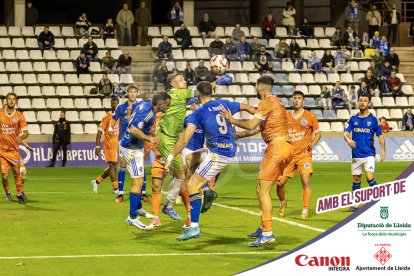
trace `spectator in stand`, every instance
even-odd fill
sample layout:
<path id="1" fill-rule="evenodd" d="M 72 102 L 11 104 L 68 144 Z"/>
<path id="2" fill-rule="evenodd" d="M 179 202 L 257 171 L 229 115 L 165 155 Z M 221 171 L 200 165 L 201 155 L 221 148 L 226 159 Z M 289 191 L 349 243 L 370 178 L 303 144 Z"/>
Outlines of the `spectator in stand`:
<path id="1" fill-rule="evenodd" d="M 368 35 L 368 32 L 363 32 L 363 34 L 360 40 L 360 48 L 364 51 L 365 49 L 370 47 L 370 39 Z"/>
<path id="2" fill-rule="evenodd" d="M 202 60 L 199 61 L 199 66 L 194 69 L 196 79 L 196 83 L 200 82 L 201 81 L 206 81 L 208 77 L 209 73 L 209 72 L 208 68 L 204 66 L 204 61 Z"/>
<path id="3" fill-rule="evenodd" d="M 290 48 L 288 44 L 286 43 L 286 39 L 282 38 L 281 38 L 279 42 L 279 44 L 275 45 L 274 50 L 276 55 L 277 51 L 278 53 L 279 48 L 283 47 L 288 56 L 289 59 L 290 57 Z"/>
<path id="4" fill-rule="evenodd" d="M 332 101 L 332 105 L 335 110 L 339 107 L 349 109 L 349 107 L 347 103 L 347 97 L 343 88 L 341 88 L 341 84 L 338 80 L 335 85 L 336 86 L 332 88 L 331 93 Z"/>
<path id="5" fill-rule="evenodd" d="M 386 36 L 382 36 L 382 38 L 380 42 L 380 46 L 379 47 L 381 55 L 385 56 L 385 55 L 389 54 L 389 50 L 390 48 L 389 43 Z"/>
<path id="6" fill-rule="evenodd" d="M 400 62 L 398 54 L 395 53 L 395 49 L 394 48 L 390 48 L 390 53 L 385 56 L 385 60 L 389 61 L 391 66 L 394 71 L 398 72 L 398 69 Z"/>
<path id="7" fill-rule="evenodd" d="M 151 24 L 152 19 L 151 15 L 151 11 L 147 8 L 146 9 L 146 5 L 145 1 L 141 1 L 140 6 L 141 7 L 137 9 L 135 13 L 135 22 L 136 22 L 138 26 L 138 30 L 137 45 L 145 46 L 150 43 L 149 42 L 148 33 L 148 28 Z"/>
<path id="8" fill-rule="evenodd" d="M 365 83 L 368 90 L 369 90 L 369 94 L 374 96 L 378 97 L 380 93 L 379 93 L 377 80 L 375 76 L 373 75 L 373 71 L 368 69 L 364 78 L 361 79 L 361 81 Z"/>
<path id="9" fill-rule="evenodd" d="M 217 35 L 216 34 L 215 38 L 210 44 L 208 49 L 210 56 L 221 55 L 224 53 L 224 43 L 221 41 L 219 36 Z"/>
<path id="10" fill-rule="evenodd" d="M 391 126 L 390 128 L 388 123 L 389 122 L 387 122 L 385 117 L 381 117 L 380 120 L 380 125 L 383 133 L 387 133 L 391 131 L 389 130 L 392 130 Z"/>
<path id="11" fill-rule="evenodd" d="M 343 41 L 342 36 L 341 29 L 340 27 L 336 27 L 335 31 L 333 35 L 330 40 L 331 42 L 331 46 L 335 46 L 338 47 L 342 45 L 343 45 Z"/>
<path id="12" fill-rule="evenodd" d="M 75 65 L 77 72 L 78 78 L 80 74 L 89 74 L 89 68 L 90 64 L 88 60 L 85 56 L 85 52 L 81 51 L 79 56 L 75 61 Z"/>
<path id="13" fill-rule="evenodd" d="M 351 27 L 355 33 L 358 33 L 359 13 L 359 7 L 358 3 L 354 0 L 351 0 L 348 4 L 345 10 L 345 18 L 346 22 L 345 22 L 347 26 L 351 26 Z"/>
<path id="14" fill-rule="evenodd" d="M 332 99 L 331 94 L 327 87 L 324 84 L 321 89 L 321 95 L 320 93 L 321 98 L 321 102 L 323 107 L 325 110 L 332 109 Z"/>
<path id="15" fill-rule="evenodd" d="M 245 33 L 241 30 L 241 28 L 240 24 L 236 24 L 235 28 L 232 33 L 232 39 L 233 43 L 238 44 L 241 42 L 241 38 L 244 37 L 245 37 Z"/>
<path id="16" fill-rule="evenodd" d="M 101 94 L 105 96 L 110 96 L 112 93 L 112 84 L 110 80 L 107 75 L 107 73 L 104 73 L 101 80 L 100 81 L 98 85 L 98 90 L 99 94 Z"/>
<path id="17" fill-rule="evenodd" d="M 175 27 L 176 26 L 180 26 L 184 21 L 184 14 L 179 2 L 177 0 L 174 5 L 171 9 L 169 13 L 169 19 L 171 23 L 171 26 Z"/>
<path id="18" fill-rule="evenodd" d="M 364 55 L 362 51 L 358 48 L 354 48 L 352 51 L 352 59 L 364 59 Z"/>
<path id="19" fill-rule="evenodd" d="M 208 13 L 205 13 L 204 12 L 203 17 L 200 21 L 199 26 L 199 30 L 203 39 L 215 37 L 214 30 L 215 32 L 216 25 L 209 17 Z"/>
<path id="20" fill-rule="evenodd" d="M 352 109 L 359 109 L 358 98 L 359 100 L 359 89 L 357 94 L 357 92 L 354 85 L 351 85 L 349 88 L 347 95 L 347 100 L 349 105 L 348 106 L 350 113 Z"/>
<path id="21" fill-rule="evenodd" d="M 192 46 L 191 40 L 191 36 L 189 31 L 186 27 L 184 23 L 183 22 L 180 26 L 180 30 L 179 28 L 174 34 L 174 37 L 177 42 L 178 45 L 181 45 L 181 49 L 183 50 L 187 49 Z"/>
<path id="22" fill-rule="evenodd" d="M 274 38 L 275 38 L 276 33 L 276 29 L 277 25 L 276 22 L 271 14 L 268 14 L 261 24 L 262 36 L 264 38 L 268 40 Z"/>
<path id="23" fill-rule="evenodd" d="M 290 55 L 288 49 L 283 46 L 280 46 L 275 54 L 278 61 L 286 61 L 290 60 Z"/>
<path id="24" fill-rule="evenodd" d="M 391 76 L 392 68 L 390 65 L 389 61 L 385 61 L 381 64 L 380 69 L 380 76 L 386 78 L 384 79 L 388 79 Z"/>
<path id="25" fill-rule="evenodd" d="M 289 47 L 290 51 L 290 57 L 294 64 L 299 58 L 300 60 L 301 56 L 300 54 L 301 52 L 301 47 L 297 43 L 295 38 L 292 38 L 291 41 L 291 43 Z"/>
<path id="26" fill-rule="evenodd" d="M 379 48 L 376 48 L 373 55 L 371 57 L 371 61 L 374 61 L 376 65 L 376 66 L 380 66 L 385 60 L 385 58 L 381 53 Z"/>
<path id="27" fill-rule="evenodd" d="M 107 74 L 111 74 L 115 73 L 116 68 L 116 64 L 117 62 L 111 55 L 111 51 L 107 51 L 105 55 L 106 56 L 102 58 L 102 68 Z"/>
<path id="28" fill-rule="evenodd" d="M 226 57 L 229 61 L 235 61 L 239 60 L 237 48 L 235 44 L 233 42 L 231 38 L 232 37 L 227 37 L 226 40 L 226 42 L 224 46 L 224 53 Z"/>
<path id="29" fill-rule="evenodd" d="M 392 9 L 387 11 L 385 11 L 385 16 L 384 21 L 387 23 L 388 27 L 387 37 L 389 42 L 393 41 L 392 42 L 393 45 L 396 45 L 397 41 L 398 27 L 401 22 L 401 14 L 397 11 L 395 2 L 392 5 Z"/>
<path id="30" fill-rule="evenodd" d="M 338 48 L 337 51 L 335 58 L 335 73 L 338 73 L 338 71 L 342 71 L 346 70 L 348 74 L 351 72 L 351 68 L 348 64 L 347 66 L 347 59 L 349 59 L 349 56 L 345 53 L 344 49 Z"/>
<path id="31" fill-rule="evenodd" d="M 132 59 L 129 55 L 129 53 L 128 51 L 124 51 L 123 54 L 120 55 L 117 62 L 116 73 L 120 75 L 121 74 L 130 74 L 131 72 L 131 67 Z"/>
<path id="32" fill-rule="evenodd" d="M 335 66 L 335 60 L 331 52 L 331 50 L 326 50 L 323 56 L 321 61 L 323 70 L 324 70 L 326 74 L 333 73 L 335 70 L 334 64 Z"/>
<path id="33" fill-rule="evenodd" d="M 125 89 L 121 87 L 118 83 L 115 82 L 111 85 L 113 86 L 112 93 L 120 98 L 124 96 L 125 94 L 126 96 L 126 92 Z"/>
<path id="34" fill-rule="evenodd" d="M 407 109 L 404 115 L 403 114 L 402 123 L 402 130 L 405 131 L 414 131 L 414 116 L 411 108 L 407 108 Z"/>
<path id="35" fill-rule="evenodd" d="M 33 6 L 32 1 L 27 1 L 26 5 L 25 14 L 25 25 L 28 26 L 35 26 L 39 17 L 37 9 Z"/>
<path id="36" fill-rule="evenodd" d="M 190 63 L 187 63 L 186 65 L 186 69 L 185 69 L 183 74 L 185 81 L 186 79 L 187 85 L 192 85 L 196 84 L 196 77 L 195 72 L 192 68 Z"/>
<path id="37" fill-rule="evenodd" d="M 271 56 L 270 54 L 266 52 L 266 46 L 262 45 L 261 45 L 259 54 L 258 54 L 254 60 L 254 65 L 256 70 L 261 73 L 265 73 L 268 71 L 272 71 L 272 65 L 273 67 L 272 61 L 273 61 Z"/>
<path id="38" fill-rule="evenodd" d="M 366 82 L 362 81 L 360 85 L 360 89 L 359 87 L 357 94 L 357 98 L 359 98 L 359 96 L 364 95 L 368 95 L 370 97 L 374 96 L 374 92 L 373 94 L 372 91 L 368 89 L 367 84 Z"/>
<path id="39" fill-rule="evenodd" d="M 381 37 L 379 35 L 379 31 L 376 31 L 372 37 L 370 41 L 370 48 L 374 48 L 375 49 L 380 48 Z"/>
<path id="40" fill-rule="evenodd" d="M 373 78 L 375 78 L 378 82 L 378 80 L 380 76 L 380 68 L 378 64 L 377 66 L 374 60 L 371 60 L 370 62 L 370 66 L 367 70 L 372 72 L 372 74 Z"/>
<path id="41" fill-rule="evenodd" d="M 169 73 L 168 70 L 167 66 L 167 62 L 166 60 L 162 60 L 161 63 L 156 64 L 155 69 L 154 67 L 153 76 L 154 92 L 155 94 L 158 90 L 158 83 L 162 83 L 164 86 L 164 88 L 162 89 L 166 90 L 167 88 L 167 82 Z"/>
<path id="42" fill-rule="evenodd" d="M 74 30 L 75 35 L 80 36 L 86 36 L 89 34 L 88 31 L 91 25 L 92 25 L 91 22 L 89 22 L 87 18 L 86 13 L 82 13 L 75 25 L 75 32 Z"/>
<path id="43" fill-rule="evenodd" d="M 89 62 L 90 61 L 97 61 L 98 46 L 97 46 L 95 42 L 93 42 L 93 38 L 90 36 L 89 35 L 87 43 L 84 44 L 82 49 L 85 53 L 85 55 Z"/>
<path id="44" fill-rule="evenodd" d="M 39 48 L 43 54 L 43 52 L 46 49 L 53 49 L 54 45 L 55 42 L 53 33 L 49 31 L 49 27 L 47 26 L 45 26 L 43 31 L 39 34 L 38 38 L 38 42 Z"/>
<path id="45" fill-rule="evenodd" d="M 246 41 L 246 37 L 242 35 L 240 43 L 235 47 L 237 47 L 238 55 L 240 59 L 241 62 L 250 60 L 251 53 L 251 49 L 250 44 L 249 45 Z"/>
<path id="46" fill-rule="evenodd" d="M 261 44 L 258 37 L 255 36 L 253 39 L 252 43 L 250 44 L 251 50 L 251 58 L 254 59 L 255 59 L 258 54 L 260 53 L 260 49 L 262 45 Z"/>
<path id="47" fill-rule="evenodd" d="M 344 42 L 346 42 L 346 45 L 352 49 L 357 48 L 359 48 L 359 39 L 357 33 L 353 31 L 353 30 L 351 26 L 348 26 L 348 27 L 345 33 L 344 34 Z"/>
<path id="48" fill-rule="evenodd" d="M 289 35 L 293 35 L 295 30 L 295 25 L 296 27 L 294 15 L 296 14 L 296 11 L 291 2 L 290 1 L 286 3 L 286 8 L 283 10 L 282 15 L 283 19 L 282 20 L 282 24 L 286 27 L 288 34 Z"/>
<path id="49" fill-rule="evenodd" d="M 380 12 L 376 9 L 376 5 L 372 3 L 371 7 L 366 16 L 366 20 L 368 21 L 369 27 L 368 29 L 369 37 L 372 37 L 377 30 L 378 32 L 382 23 L 382 20 Z"/>
<path id="50" fill-rule="evenodd" d="M 401 90 L 403 84 L 400 79 L 396 76 L 396 72 L 392 70 L 390 78 L 387 81 L 387 85 L 389 93 L 390 91 L 391 96 L 396 97 L 404 96 L 403 92 Z"/>
<path id="51" fill-rule="evenodd" d="M 157 51 L 157 57 L 160 59 L 158 60 L 166 59 L 171 60 L 173 59 L 172 50 L 172 45 L 169 41 L 168 43 L 168 36 L 164 35 L 163 37 L 163 41 L 159 43 L 159 45 Z"/>
<path id="52" fill-rule="evenodd" d="M 313 70 L 319 72 L 322 70 L 322 63 L 320 58 L 316 56 L 316 52 L 314 51 L 312 51 L 310 56 L 308 58 L 308 67 Z"/>
<path id="53" fill-rule="evenodd" d="M 299 27 L 300 33 L 302 36 L 309 37 L 313 37 L 314 35 L 314 28 L 310 23 L 308 17 L 304 17 L 301 22 L 300 26 Z"/>
<path id="54" fill-rule="evenodd" d="M 121 10 L 117 13 L 116 21 L 119 26 L 120 30 L 120 46 L 128 46 L 132 45 L 131 31 L 131 27 L 134 22 L 134 17 L 133 12 L 129 10 L 128 5 L 129 4 L 124 3 Z"/>
<path id="55" fill-rule="evenodd" d="M 108 38 L 112 38 L 112 39 L 116 38 L 116 29 L 113 23 L 113 22 L 112 18 L 108 18 L 101 32 L 102 37 L 105 41 Z"/>

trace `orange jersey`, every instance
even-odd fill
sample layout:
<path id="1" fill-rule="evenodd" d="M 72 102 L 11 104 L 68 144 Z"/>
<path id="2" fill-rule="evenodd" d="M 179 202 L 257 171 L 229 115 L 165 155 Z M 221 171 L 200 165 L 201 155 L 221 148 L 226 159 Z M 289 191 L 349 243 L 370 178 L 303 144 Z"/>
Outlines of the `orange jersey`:
<path id="1" fill-rule="evenodd" d="M 262 137 L 266 144 L 268 144 L 274 139 L 278 137 L 287 138 L 288 131 L 286 110 L 283 104 L 277 96 L 269 95 L 264 99 L 262 99 L 259 103 L 255 116 L 262 120 L 261 127 L 261 131 Z"/>
<path id="2" fill-rule="evenodd" d="M 287 112 L 288 126 L 288 132 L 289 138 L 293 145 L 294 149 L 294 155 L 299 157 L 302 156 L 312 156 L 312 151 L 308 147 L 309 144 L 312 143 L 315 134 L 320 131 L 317 118 L 312 112 L 306 110 L 302 110 L 301 114 L 293 114 L 293 112 Z"/>
<path id="3" fill-rule="evenodd" d="M 16 110 L 15 110 L 10 116 L 5 109 L 0 109 L 0 150 L 2 151 L 11 152 L 9 151 L 18 152 L 19 150 L 19 143 L 17 139 L 22 133 L 25 130 L 27 130 L 27 123 L 22 113 Z"/>
<path id="4" fill-rule="evenodd" d="M 102 119 L 101 123 L 98 128 L 103 134 L 104 132 L 104 140 L 103 144 L 104 150 L 114 151 L 118 152 L 119 139 L 118 141 L 119 129 L 119 119 L 116 123 L 111 134 L 109 134 L 107 130 L 110 126 L 110 124 L 113 114 L 109 111 Z"/>

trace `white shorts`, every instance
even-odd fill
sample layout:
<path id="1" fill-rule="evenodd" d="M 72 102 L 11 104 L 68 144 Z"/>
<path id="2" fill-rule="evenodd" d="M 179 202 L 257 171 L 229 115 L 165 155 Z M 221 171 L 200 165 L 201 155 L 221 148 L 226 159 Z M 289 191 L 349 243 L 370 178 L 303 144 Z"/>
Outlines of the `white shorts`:
<path id="1" fill-rule="evenodd" d="M 196 150 L 191 150 L 187 148 L 184 148 L 181 153 L 182 157 L 183 163 L 186 164 L 186 157 L 187 155 L 199 152 L 202 154 L 202 157 L 200 158 L 204 159 L 204 156 L 208 149 L 207 148 L 203 148 Z"/>
<path id="2" fill-rule="evenodd" d="M 232 159 L 233 158 L 220 155 L 213 153 L 209 150 L 207 150 L 202 162 L 198 167 L 195 172 L 204 178 L 209 181 L 213 178 L 217 176 L 231 161 Z"/>
<path id="3" fill-rule="evenodd" d="M 144 177 L 144 153 L 143 149 L 130 149 L 122 147 L 120 147 L 120 152 L 122 157 L 123 156 L 126 161 L 127 169 L 132 179 L 133 178 L 140 178 Z"/>
<path id="4" fill-rule="evenodd" d="M 364 171 L 367 172 L 374 172 L 375 170 L 375 157 L 373 156 L 368 156 L 370 157 L 362 158 L 353 158 L 352 161 L 352 167 L 351 165 L 352 171 L 352 175 L 360 175 L 362 174 L 362 170 L 364 167 Z"/>

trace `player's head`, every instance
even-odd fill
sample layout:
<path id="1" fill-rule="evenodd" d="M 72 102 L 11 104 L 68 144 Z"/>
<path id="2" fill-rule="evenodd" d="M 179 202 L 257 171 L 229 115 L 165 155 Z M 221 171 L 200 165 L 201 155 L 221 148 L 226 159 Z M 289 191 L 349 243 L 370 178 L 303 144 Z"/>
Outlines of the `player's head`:
<path id="1" fill-rule="evenodd" d="M 264 99 L 264 98 L 267 94 L 271 94 L 273 88 L 274 82 L 273 78 L 269 76 L 263 76 L 259 78 L 256 83 L 256 87 L 257 97 L 260 99 Z"/>
<path id="2" fill-rule="evenodd" d="M 153 107 L 155 112 L 164 112 L 169 108 L 171 100 L 171 96 L 166 92 L 158 92 L 153 96 L 152 101 Z"/>
<path id="3" fill-rule="evenodd" d="M 187 88 L 187 84 L 182 74 L 174 74 L 169 77 L 169 82 L 168 82 L 171 88 L 181 89 L 185 89 Z"/>
<path id="4" fill-rule="evenodd" d="M 62 121 L 66 120 L 65 119 L 66 112 L 65 111 L 61 111 L 59 116 L 59 120 Z"/>
<path id="5" fill-rule="evenodd" d="M 301 110 L 303 108 L 304 104 L 304 93 L 300 91 L 294 91 L 293 96 L 293 104 L 295 111 Z"/>
<path id="6" fill-rule="evenodd" d="M 118 97 L 112 97 L 111 100 L 111 110 L 114 111 L 119 104 L 119 100 Z"/>
<path id="7" fill-rule="evenodd" d="M 138 88 L 135 86 L 129 86 L 127 89 L 128 100 L 132 102 L 136 101 L 136 100 L 138 96 Z"/>
<path id="8" fill-rule="evenodd" d="M 16 104 L 17 104 L 17 95 L 15 93 L 11 92 L 6 95 L 6 104 L 7 108 L 12 109 L 14 109 Z"/>
<path id="9" fill-rule="evenodd" d="M 202 81 L 197 84 L 196 89 L 199 95 L 199 97 L 204 97 L 211 98 L 213 91 L 213 89 L 211 83 L 206 81 Z"/>
<path id="10" fill-rule="evenodd" d="M 360 95 L 358 100 L 360 112 L 362 112 L 368 110 L 370 103 L 371 98 L 370 97 L 368 94 L 364 94 Z"/>

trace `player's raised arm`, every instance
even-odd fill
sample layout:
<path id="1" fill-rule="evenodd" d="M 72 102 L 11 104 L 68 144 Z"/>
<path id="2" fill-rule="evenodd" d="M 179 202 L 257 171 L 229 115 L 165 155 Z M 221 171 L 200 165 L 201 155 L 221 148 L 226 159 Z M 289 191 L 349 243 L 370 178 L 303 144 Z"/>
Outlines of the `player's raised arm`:
<path id="1" fill-rule="evenodd" d="M 248 120 L 235 119 L 232 115 L 230 111 L 226 109 L 222 108 L 220 113 L 221 113 L 222 117 L 223 115 L 229 123 L 238 127 L 240 127 L 249 130 L 254 130 L 258 128 L 262 120 L 260 118 L 256 117 L 254 117 Z"/>
<path id="2" fill-rule="evenodd" d="M 167 158 L 165 166 L 165 170 L 168 172 L 170 166 L 172 161 L 176 155 L 178 155 L 185 147 L 186 146 L 196 130 L 196 126 L 190 122 L 178 141 L 177 142 L 173 150 L 169 155 Z"/>
<path id="3" fill-rule="evenodd" d="M 139 129 L 136 127 L 131 125 L 129 130 L 132 135 L 140 139 L 142 139 L 151 143 L 155 144 L 159 144 L 160 142 L 160 138 L 156 136 L 147 135 Z"/>

